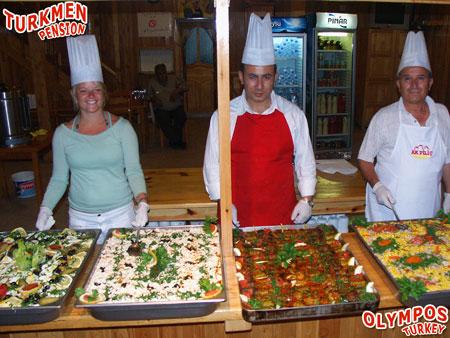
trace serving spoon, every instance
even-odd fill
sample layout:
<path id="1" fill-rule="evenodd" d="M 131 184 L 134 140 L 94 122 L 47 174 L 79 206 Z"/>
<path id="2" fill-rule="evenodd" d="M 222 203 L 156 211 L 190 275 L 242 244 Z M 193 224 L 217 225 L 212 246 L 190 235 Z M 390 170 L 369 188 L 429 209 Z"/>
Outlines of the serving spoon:
<path id="1" fill-rule="evenodd" d="M 138 227 L 137 229 L 137 233 L 136 240 L 134 240 L 132 244 L 128 247 L 127 251 L 129 255 L 134 256 L 140 256 L 142 251 L 140 239 L 140 231 L 141 227 Z"/>

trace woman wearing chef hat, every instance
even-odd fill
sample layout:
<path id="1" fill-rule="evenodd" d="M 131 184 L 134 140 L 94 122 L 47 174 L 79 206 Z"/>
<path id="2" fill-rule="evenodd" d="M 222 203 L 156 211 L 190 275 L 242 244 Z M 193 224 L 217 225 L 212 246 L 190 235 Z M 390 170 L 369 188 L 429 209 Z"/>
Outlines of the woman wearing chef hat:
<path id="1" fill-rule="evenodd" d="M 233 223 L 246 226 L 274 225 L 306 222 L 311 217 L 312 199 L 315 192 L 316 178 L 315 161 L 309 136 L 307 121 L 303 112 L 295 105 L 274 93 L 273 89 L 276 78 L 276 70 L 270 17 L 269 13 L 263 19 L 251 14 L 239 78 L 244 87 L 242 95 L 232 100 L 230 104 L 231 155 L 233 216 Z M 218 127 L 218 115 L 217 110 L 212 116 L 207 141 L 203 168 L 205 185 L 211 199 L 216 200 L 220 199 Z M 297 201 L 294 185 L 294 171 L 297 175 L 298 187 L 303 199 Z"/>
<path id="2" fill-rule="evenodd" d="M 450 120 L 448 110 L 442 104 L 436 103 L 428 96 L 433 80 L 423 33 L 410 31 L 407 36 L 397 75 L 396 83 L 401 96 L 398 101 L 378 111 L 372 119 L 362 144 L 358 157 L 361 171 L 368 183 L 366 190 L 366 216 L 369 221 L 382 221 L 395 220 L 397 215 L 400 219 L 433 218 L 441 206 L 441 181 L 444 180 L 445 192 L 443 207 L 447 214 L 450 210 Z"/>
<path id="3" fill-rule="evenodd" d="M 116 227 L 144 226 L 148 220 L 148 210 L 146 186 L 139 158 L 137 137 L 131 125 L 127 120 L 104 111 L 106 96 L 97 44 L 94 35 L 87 35 L 67 39 L 67 43 L 71 74 L 72 98 L 78 113 L 72 120 L 57 127 L 53 137 L 53 172 L 41 206 L 36 225 L 39 230 L 47 230 L 55 223 L 51 212 L 63 195 L 70 180 L 69 199 L 69 226 L 74 229 L 97 228 L 103 230 L 98 241 L 102 243 L 109 228 Z M 137 204 L 136 213 L 134 209 L 133 197 Z"/>

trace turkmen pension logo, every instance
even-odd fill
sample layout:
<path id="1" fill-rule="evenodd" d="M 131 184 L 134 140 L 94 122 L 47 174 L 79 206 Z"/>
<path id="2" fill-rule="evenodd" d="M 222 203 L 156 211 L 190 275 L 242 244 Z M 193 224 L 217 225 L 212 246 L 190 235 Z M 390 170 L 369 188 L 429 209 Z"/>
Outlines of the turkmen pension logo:
<path id="1" fill-rule="evenodd" d="M 77 2 L 69 1 L 53 5 L 34 13 L 23 15 L 16 14 L 4 8 L 3 13 L 6 19 L 6 29 L 13 30 L 18 33 L 33 32 L 37 31 L 38 36 L 41 40 L 58 38 L 70 36 L 81 35 L 85 33 L 86 29 L 88 14 L 88 10 L 87 6 Z"/>
<path id="2" fill-rule="evenodd" d="M 448 321 L 448 309 L 444 306 L 435 306 L 430 304 L 425 306 L 416 306 L 395 311 L 380 313 L 374 313 L 371 311 L 364 311 L 362 315 L 362 321 L 364 326 L 368 328 L 374 328 L 378 330 L 392 329 L 397 326 L 401 328 L 401 332 L 408 336 L 435 335 L 441 335 L 446 328 L 446 324 Z"/>
<path id="3" fill-rule="evenodd" d="M 432 155 L 432 151 L 429 146 L 423 145 L 416 145 L 411 151 L 411 156 L 417 159 L 427 159 L 431 157 Z"/>

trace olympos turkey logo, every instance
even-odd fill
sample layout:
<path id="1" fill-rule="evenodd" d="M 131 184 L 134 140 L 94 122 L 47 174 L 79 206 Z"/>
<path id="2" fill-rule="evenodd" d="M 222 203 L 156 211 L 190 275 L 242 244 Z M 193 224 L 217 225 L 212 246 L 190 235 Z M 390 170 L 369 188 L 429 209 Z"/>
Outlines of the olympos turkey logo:
<path id="1" fill-rule="evenodd" d="M 441 335 L 446 328 L 446 324 L 448 321 L 448 309 L 443 306 L 435 306 L 430 304 L 425 306 L 415 306 L 411 308 L 402 309 L 383 313 L 374 313 L 371 311 L 364 311 L 362 315 L 362 321 L 364 326 L 368 328 L 373 328 L 380 330 L 392 329 L 395 327 L 400 327 L 401 332 L 408 336 L 435 335 Z"/>
<path id="2" fill-rule="evenodd" d="M 429 146 L 423 145 L 418 145 L 414 147 L 411 152 L 411 156 L 417 159 L 427 159 L 431 157 L 432 155 L 432 151 Z"/>

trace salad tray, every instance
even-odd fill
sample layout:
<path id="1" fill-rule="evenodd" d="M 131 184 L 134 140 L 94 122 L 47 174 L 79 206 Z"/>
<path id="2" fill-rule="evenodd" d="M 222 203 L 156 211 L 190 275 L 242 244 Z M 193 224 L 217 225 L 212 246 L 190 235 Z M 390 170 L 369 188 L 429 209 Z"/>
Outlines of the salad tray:
<path id="1" fill-rule="evenodd" d="M 234 251 L 244 319 L 252 323 L 307 319 L 359 314 L 366 310 L 376 311 L 380 299 L 377 291 L 367 278 L 364 271 L 348 249 L 348 245 L 340 239 L 340 235 L 332 226 L 322 225 L 317 226 L 289 225 L 287 226 L 269 226 L 237 229 L 233 235 Z"/>
<path id="2" fill-rule="evenodd" d="M 140 230 L 140 245 L 143 251 L 137 256 L 133 256 L 128 253 L 128 249 L 132 243 L 136 241 L 137 233 L 135 229 L 111 229 L 82 291 L 78 289 L 76 307 L 87 308 L 95 318 L 108 321 L 197 317 L 212 313 L 220 302 L 225 301 L 225 295 L 220 238 L 216 225 L 204 224 L 206 225 L 175 226 L 152 228 L 144 228 Z"/>
<path id="3" fill-rule="evenodd" d="M 8 232 L 0 232 L 0 325 L 17 325 L 43 323 L 56 319 L 60 314 L 66 299 L 73 288 L 77 278 L 88 258 L 92 253 L 97 239 L 100 234 L 100 230 L 90 230 L 76 231 L 69 229 L 38 232 L 27 232 L 21 227 Z"/>
<path id="4" fill-rule="evenodd" d="M 450 307 L 450 273 L 448 269 L 450 265 L 450 225 L 446 218 L 433 218 L 431 219 L 420 219 L 384 222 L 370 222 L 362 221 L 357 224 L 352 224 L 351 227 L 375 260 L 388 276 L 398 290 L 398 299 L 405 305 L 411 307 L 419 305 L 424 306 L 430 304 Z"/>

